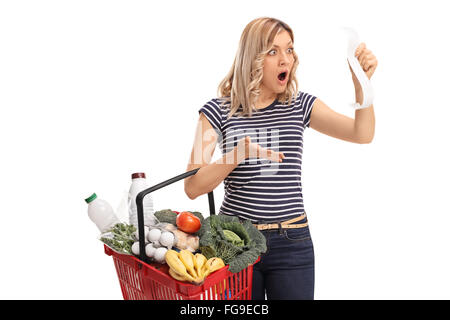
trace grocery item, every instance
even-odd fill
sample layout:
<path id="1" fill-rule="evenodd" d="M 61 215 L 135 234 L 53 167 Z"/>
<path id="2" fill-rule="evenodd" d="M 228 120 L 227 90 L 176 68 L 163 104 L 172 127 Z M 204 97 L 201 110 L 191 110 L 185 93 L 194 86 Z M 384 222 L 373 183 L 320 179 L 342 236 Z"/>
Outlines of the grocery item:
<path id="1" fill-rule="evenodd" d="M 150 227 L 144 226 L 146 236 L 145 251 L 145 255 L 150 258 L 154 261 L 161 263 L 165 263 L 165 254 L 167 250 L 172 248 L 175 243 L 177 239 L 174 234 L 170 231 L 168 231 L 163 228 L 165 224 L 158 224 Z M 140 245 L 138 240 L 131 245 L 131 251 L 134 255 L 139 256 L 140 254 Z M 134 239 L 138 239 L 137 232 L 133 232 Z M 133 231 L 135 228 L 133 225 Z"/>
<path id="2" fill-rule="evenodd" d="M 169 273 L 173 279 L 174 278 L 175 280 L 182 281 L 190 281 L 189 279 L 182 275 L 177 273 L 177 272 L 173 271 L 175 270 L 171 268 L 169 268 Z"/>
<path id="3" fill-rule="evenodd" d="M 213 258 L 208 259 L 202 268 L 202 276 L 205 278 L 211 273 L 218 270 L 223 267 L 225 266 L 225 265 L 224 261 L 220 258 L 216 257 L 211 257 Z"/>
<path id="4" fill-rule="evenodd" d="M 129 216 L 129 222 L 137 228 L 138 224 L 137 212 L 136 197 L 140 192 L 148 188 L 147 182 L 145 173 L 139 172 L 141 173 L 133 173 L 131 177 L 132 177 L 132 181 L 129 192 L 128 196 Z M 149 226 L 155 224 L 155 220 L 153 206 L 152 194 L 148 194 L 144 197 L 143 204 L 144 225 Z"/>
<path id="5" fill-rule="evenodd" d="M 245 245 L 244 240 L 245 239 L 241 239 L 237 234 L 230 230 L 226 230 L 226 228 L 223 232 L 226 238 L 235 245 L 237 246 L 241 246 L 241 247 Z"/>
<path id="6" fill-rule="evenodd" d="M 168 250 L 166 254 L 166 261 L 169 266 L 169 274 L 175 279 L 179 281 L 186 281 L 198 285 L 202 283 L 209 274 L 220 269 L 225 266 L 222 258 L 214 257 L 207 260 L 206 257 L 199 253 L 194 255 L 188 250 L 181 250 L 179 253 L 173 250 Z"/>
<path id="7" fill-rule="evenodd" d="M 127 254 L 132 254 L 132 246 L 135 241 L 136 243 L 136 235 L 135 237 L 136 228 L 132 225 L 124 223 L 116 223 L 110 232 L 105 233 L 101 235 L 100 240 L 107 245 L 112 249 L 117 252 Z"/>
<path id="8" fill-rule="evenodd" d="M 201 222 L 199 218 L 194 215 L 190 212 L 186 211 L 179 213 L 176 219 L 176 224 L 179 229 L 187 233 L 195 233 L 200 230 L 201 226 Z"/>
<path id="9" fill-rule="evenodd" d="M 175 237 L 173 233 L 168 231 L 164 231 L 163 233 L 162 231 L 159 241 L 161 245 L 166 247 L 169 249 L 171 249 L 173 245 L 174 247 L 175 241 Z"/>
<path id="10" fill-rule="evenodd" d="M 176 239 L 175 243 L 175 247 L 181 250 L 186 249 L 192 252 L 194 252 L 199 249 L 199 236 L 194 235 L 186 233 L 180 230 L 178 230 L 178 228 L 172 224 L 168 223 L 164 225 L 164 229 L 172 232 L 174 235 Z"/>
<path id="11" fill-rule="evenodd" d="M 145 246 L 145 248 L 146 256 L 150 258 L 153 258 L 157 248 L 151 243 L 150 243 Z"/>
<path id="12" fill-rule="evenodd" d="M 195 278 L 199 277 L 198 276 L 197 273 L 194 268 L 194 257 L 193 253 L 188 250 L 181 250 L 179 253 L 179 258 L 185 266 L 187 271 Z"/>
<path id="13" fill-rule="evenodd" d="M 193 276 L 188 273 L 186 267 L 180 259 L 179 256 L 178 252 L 174 250 L 168 250 L 166 253 L 165 258 L 166 262 L 172 271 L 172 273 L 175 273 L 179 279 L 185 279 L 183 280 L 179 280 L 182 281 L 188 281 L 193 283 L 197 283 L 197 281 Z"/>
<path id="14" fill-rule="evenodd" d="M 168 249 L 164 247 L 160 247 L 155 250 L 153 257 L 156 261 L 156 262 L 160 263 L 164 263 L 165 261 L 165 256 L 168 250 Z"/>
<path id="15" fill-rule="evenodd" d="M 106 200 L 99 199 L 94 192 L 90 197 L 86 198 L 85 200 L 88 205 L 88 215 L 90 219 L 94 222 L 102 234 L 108 231 L 116 224 L 120 222 L 116 216 L 110 204 Z"/>
<path id="16" fill-rule="evenodd" d="M 179 213 L 179 212 L 169 209 L 164 209 L 155 212 L 154 215 L 160 223 L 161 222 L 169 223 L 175 225 L 176 225 L 176 220 Z M 201 224 L 203 224 L 204 218 L 202 213 L 197 211 L 186 211 L 191 213 L 195 216 L 200 219 Z"/>
<path id="17" fill-rule="evenodd" d="M 154 228 L 150 230 L 149 230 L 147 238 L 150 242 L 158 242 L 161 236 L 162 232 L 159 228 Z"/>
<path id="18" fill-rule="evenodd" d="M 140 254 L 139 243 L 140 242 L 134 242 L 131 248 L 132 253 L 136 255 L 139 255 Z"/>
<path id="19" fill-rule="evenodd" d="M 208 258 L 217 257 L 221 258 L 225 263 L 229 265 L 229 271 L 235 273 L 244 269 L 249 265 L 255 263 L 259 256 L 267 250 L 266 239 L 262 233 L 248 220 L 241 222 L 237 217 L 222 215 L 212 215 L 205 219 L 200 234 L 200 252 Z"/>
<path id="20" fill-rule="evenodd" d="M 144 229 L 145 241 L 148 242 L 147 238 L 148 236 L 149 231 L 149 227 L 148 226 L 144 226 Z M 139 240 L 139 234 L 138 229 L 135 233 L 136 239 Z"/>
<path id="21" fill-rule="evenodd" d="M 201 275 L 203 269 L 202 269 L 204 265 L 207 261 L 207 259 L 204 255 L 200 253 L 196 253 L 194 257 L 196 257 L 195 258 L 194 262 L 196 271 L 198 275 Z"/>
<path id="22" fill-rule="evenodd" d="M 164 223 L 169 223 L 175 225 L 176 225 L 176 223 L 177 213 L 173 211 L 170 209 L 163 209 L 165 210 L 160 210 L 155 212 L 154 215 L 157 218 L 159 222 Z"/>
<path id="23" fill-rule="evenodd" d="M 204 218 L 202 213 L 197 211 L 187 211 L 189 212 L 198 218 L 199 218 L 201 223 L 203 224 Z"/>

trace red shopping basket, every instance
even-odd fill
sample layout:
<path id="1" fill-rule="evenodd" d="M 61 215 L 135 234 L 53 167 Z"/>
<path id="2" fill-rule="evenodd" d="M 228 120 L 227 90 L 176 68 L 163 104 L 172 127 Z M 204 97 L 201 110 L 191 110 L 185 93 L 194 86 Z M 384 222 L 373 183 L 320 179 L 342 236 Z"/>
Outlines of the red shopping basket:
<path id="1" fill-rule="evenodd" d="M 173 279 L 168 272 L 169 267 L 165 264 L 151 262 L 145 255 L 145 244 L 143 210 L 143 200 L 145 195 L 163 187 L 197 173 L 199 168 L 180 175 L 140 192 L 136 197 L 140 248 L 139 258 L 131 255 L 117 253 L 106 245 L 104 247 L 106 255 L 112 256 L 119 280 L 124 300 L 243 300 L 250 300 L 251 296 L 253 269 L 253 264 L 238 273 L 231 273 L 226 266 L 209 275 L 201 285 L 195 285 Z M 210 214 L 215 215 L 213 191 L 208 194 Z"/>

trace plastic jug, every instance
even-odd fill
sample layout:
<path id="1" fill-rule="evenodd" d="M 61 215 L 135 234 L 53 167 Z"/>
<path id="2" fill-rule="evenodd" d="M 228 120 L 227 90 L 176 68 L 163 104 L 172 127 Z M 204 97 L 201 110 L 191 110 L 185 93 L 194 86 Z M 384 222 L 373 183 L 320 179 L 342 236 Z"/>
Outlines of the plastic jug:
<path id="1" fill-rule="evenodd" d="M 137 213 L 136 198 L 137 194 L 149 187 L 147 184 L 146 177 L 145 173 L 139 172 L 141 173 L 132 173 L 132 183 L 130 187 L 128 199 L 129 209 L 129 222 L 137 228 L 138 226 Z M 149 226 L 153 225 L 157 222 L 154 216 L 153 201 L 150 193 L 144 197 L 143 207 L 144 221 L 144 225 Z"/>
<path id="2" fill-rule="evenodd" d="M 99 199 L 94 192 L 91 196 L 85 199 L 86 203 L 88 203 L 88 216 L 96 225 L 102 234 L 110 230 L 115 224 L 120 222 L 116 216 L 110 204 L 106 200 Z"/>

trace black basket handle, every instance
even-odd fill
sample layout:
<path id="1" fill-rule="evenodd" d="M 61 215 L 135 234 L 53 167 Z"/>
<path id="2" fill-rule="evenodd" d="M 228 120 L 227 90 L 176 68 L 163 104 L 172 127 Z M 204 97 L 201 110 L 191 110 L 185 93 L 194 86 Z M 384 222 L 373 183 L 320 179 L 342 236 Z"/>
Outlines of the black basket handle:
<path id="1" fill-rule="evenodd" d="M 139 193 L 136 197 L 137 213 L 138 223 L 139 245 L 140 255 L 139 253 L 140 260 L 141 260 L 147 263 L 151 261 L 148 258 L 145 253 L 145 237 L 144 226 L 143 205 L 143 201 L 145 196 L 150 193 L 178 181 L 186 178 L 197 173 L 200 168 L 197 168 L 174 177 L 151 187 L 144 190 Z M 213 191 L 212 191 L 208 193 L 208 196 L 210 215 L 215 215 L 215 211 Z"/>

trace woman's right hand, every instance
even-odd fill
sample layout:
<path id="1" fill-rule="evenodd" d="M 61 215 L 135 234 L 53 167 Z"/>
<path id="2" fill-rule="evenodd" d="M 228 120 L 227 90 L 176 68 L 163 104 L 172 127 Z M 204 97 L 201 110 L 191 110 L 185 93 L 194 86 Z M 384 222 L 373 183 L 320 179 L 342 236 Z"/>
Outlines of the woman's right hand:
<path id="1" fill-rule="evenodd" d="M 262 158 L 267 159 L 271 161 L 277 162 L 281 162 L 285 157 L 283 153 L 274 151 L 273 150 L 261 147 L 259 144 L 251 142 L 251 136 L 247 136 L 238 141 L 235 150 L 237 153 L 237 158 L 242 161 L 246 159 L 253 158 Z"/>

